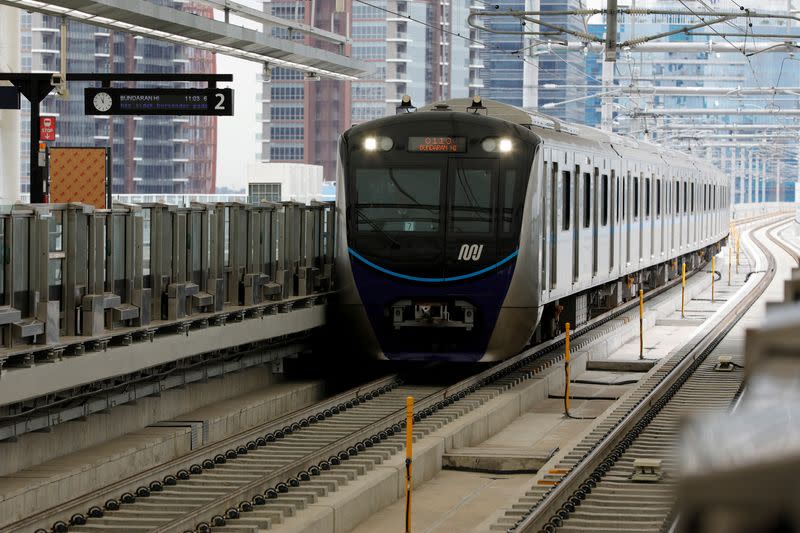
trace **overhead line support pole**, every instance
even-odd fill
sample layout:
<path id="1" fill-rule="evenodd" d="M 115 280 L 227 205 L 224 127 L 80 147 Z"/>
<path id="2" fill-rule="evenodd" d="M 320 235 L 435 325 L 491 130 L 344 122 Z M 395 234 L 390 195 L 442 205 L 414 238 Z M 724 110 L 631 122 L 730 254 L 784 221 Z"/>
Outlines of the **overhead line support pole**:
<path id="1" fill-rule="evenodd" d="M 606 28 L 605 51 L 605 61 L 614 63 L 616 59 L 617 40 L 617 19 L 618 15 L 617 0 L 607 0 Z"/>

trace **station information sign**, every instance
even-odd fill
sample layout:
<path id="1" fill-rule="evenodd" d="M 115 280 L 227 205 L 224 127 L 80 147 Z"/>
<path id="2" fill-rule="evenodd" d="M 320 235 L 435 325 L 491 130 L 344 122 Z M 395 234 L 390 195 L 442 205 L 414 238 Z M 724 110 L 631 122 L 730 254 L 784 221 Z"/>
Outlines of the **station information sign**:
<path id="1" fill-rule="evenodd" d="M 186 89 L 156 88 L 103 88 L 91 87 L 84 89 L 84 107 L 86 115 L 202 115 L 233 116 L 233 89 L 227 88 Z"/>

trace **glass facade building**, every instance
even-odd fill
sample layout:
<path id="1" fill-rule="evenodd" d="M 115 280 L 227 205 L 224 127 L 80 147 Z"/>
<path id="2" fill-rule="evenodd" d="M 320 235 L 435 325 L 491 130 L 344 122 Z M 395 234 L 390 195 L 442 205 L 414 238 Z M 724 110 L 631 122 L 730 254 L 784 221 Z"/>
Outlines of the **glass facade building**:
<path id="1" fill-rule="evenodd" d="M 216 117 L 128 116 L 89 116 L 84 114 L 83 89 L 90 84 L 70 82 L 68 99 L 57 98 L 54 92 L 42 102 L 41 113 L 57 117 L 57 138 L 52 146 L 93 146 L 111 148 L 112 192 L 131 194 L 213 193 L 215 188 L 216 164 Z M 68 25 L 67 72 L 110 73 L 214 73 L 216 69 L 215 55 L 209 52 L 70 21 Z M 57 72 L 60 67 L 60 22 L 58 18 L 23 11 L 21 34 L 22 69 L 27 72 Z M 29 104 L 23 99 L 21 161 L 22 191 L 29 191 Z M 214 14 L 211 9 L 200 3 L 164 0 L 157 3 L 210 18 Z M 175 83 L 170 87 L 192 87 L 190 83 Z M 138 87 L 156 86 L 139 82 Z"/>

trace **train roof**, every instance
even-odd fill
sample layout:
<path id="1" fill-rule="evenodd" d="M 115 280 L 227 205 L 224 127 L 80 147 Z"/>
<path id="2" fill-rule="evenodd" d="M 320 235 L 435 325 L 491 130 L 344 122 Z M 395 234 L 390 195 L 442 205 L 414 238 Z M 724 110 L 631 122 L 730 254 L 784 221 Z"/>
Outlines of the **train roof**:
<path id="1" fill-rule="evenodd" d="M 644 152 L 663 159 L 669 158 L 671 164 L 680 161 L 691 162 L 698 170 L 702 167 L 705 171 L 720 172 L 717 168 L 689 154 L 660 146 L 651 142 L 639 141 L 630 137 L 600 130 L 589 126 L 566 123 L 554 117 L 532 110 L 527 110 L 494 100 L 482 99 L 483 108 L 478 111 L 486 116 L 514 123 L 535 132 L 538 136 L 575 144 L 591 143 L 609 147 L 621 156 L 623 152 L 630 150 Z M 421 107 L 419 111 L 436 111 L 445 108 L 455 111 L 461 110 L 473 112 L 470 107 L 473 103 L 473 98 L 456 98 L 437 102 Z"/>

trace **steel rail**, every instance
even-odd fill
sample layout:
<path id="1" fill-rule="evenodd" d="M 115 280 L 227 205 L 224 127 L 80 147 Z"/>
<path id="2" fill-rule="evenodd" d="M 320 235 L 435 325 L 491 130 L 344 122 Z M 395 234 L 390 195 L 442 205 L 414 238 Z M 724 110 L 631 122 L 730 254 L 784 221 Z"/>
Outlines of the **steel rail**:
<path id="1" fill-rule="evenodd" d="M 304 408 L 288 413 L 268 422 L 197 449 L 185 455 L 123 479 L 89 493 L 16 522 L 0 529 L 0 533 L 11 533 L 22 529 L 35 527 L 41 523 L 56 516 L 65 516 L 75 512 L 82 512 L 88 506 L 116 496 L 125 491 L 133 492 L 136 486 L 146 485 L 155 480 L 160 480 L 167 475 L 172 475 L 180 469 L 187 469 L 193 464 L 200 464 L 203 460 L 247 444 L 265 434 L 281 430 L 288 426 L 331 409 L 349 401 L 357 400 L 366 394 L 382 388 L 393 387 L 399 383 L 398 376 L 390 375 L 358 386 Z"/>
<path id="2" fill-rule="evenodd" d="M 655 409 L 659 409 L 669 391 L 695 363 L 705 357 L 738 321 L 749 308 L 766 289 L 775 274 L 775 259 L 761 242 L 753 236 L 753 240 L 768 259 L 768 270 L 744 298 L 734 306 L 732 310 L 718 321 L 710 331 L 699 333 L 687 343 L 688 349 L 682 349 L 685 353 L 680 360 L 654 389 L 645 395 L 639 402 L 581 461 L 570 470 L 560 482 L 547 492 L 526 517 L 510 528 L 510 531 L 525 533 L 556 528 L 564 520 L 560 514 L 569 516 L 564 507 L 580 486 L 595 477 L 601 478 L 610 469 L 606 464 L 613 453 L 620 453 L 616 449 L 634 429 L 636 425 Z M 757 229 L 785 223 L 783 219 L 776 222 L 769 220 L 751 230 L 751 234 Z"/>

